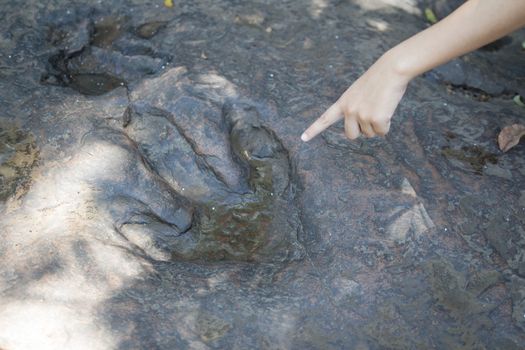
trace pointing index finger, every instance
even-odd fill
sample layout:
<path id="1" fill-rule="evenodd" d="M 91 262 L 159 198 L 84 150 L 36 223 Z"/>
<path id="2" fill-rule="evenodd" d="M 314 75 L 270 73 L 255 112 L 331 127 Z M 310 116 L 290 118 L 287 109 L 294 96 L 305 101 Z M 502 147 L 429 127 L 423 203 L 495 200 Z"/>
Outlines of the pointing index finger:
<path id="1" fill-rule="evenodd" d="M 336 122 L 341 119 L 343 114 L 341 109 L 336 102 L 322 114 L 324 115 L 320 117 L 302 134 L 301 139 L 306 142 L 312 139 L 327 128 Z"/>

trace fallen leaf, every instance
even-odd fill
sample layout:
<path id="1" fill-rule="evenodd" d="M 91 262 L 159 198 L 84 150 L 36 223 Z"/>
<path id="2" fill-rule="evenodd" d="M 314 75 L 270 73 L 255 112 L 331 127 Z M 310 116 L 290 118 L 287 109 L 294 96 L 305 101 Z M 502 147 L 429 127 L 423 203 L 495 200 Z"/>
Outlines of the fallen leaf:
<path id="1" fill-rule="evenodd" d="M 174 0 L 164 0 L 164 6 L 170 8 L 174 6 L 173 1 Z"/>
<path id="2" fill-rule="evenodd" d="M 522 99 L 520 95 L 516 95 L 513 99 L 513 100 L 517 105 L 521 107 L 525 107 L 525 104 Z"/>
<path id="3" fill-rule="evenodd" d="M 426 8 L 424 12 L 426 18 L 429 23 L 434 24 L 438 22 L 437 18 L 432 9 L 428 8 Z"/>
<path id="4" fill-rule="evenodd" d="M 506 152 L 519 143 L 521 137 L 525 135 L 525 125 L 519 124 L 514 124 L 503 128 L 498 137 L 498 141 L 499 147 L 503 152 Z"/>
<path id="5" fill-rule="evenodd" d="M 265 16 L 261 13 L 254 13 L 252 14 L 241 14 L 236 16 L 234 20 L 235 23 L 248 25 L 255 26 L 260 26 L 266 21 Z"/>

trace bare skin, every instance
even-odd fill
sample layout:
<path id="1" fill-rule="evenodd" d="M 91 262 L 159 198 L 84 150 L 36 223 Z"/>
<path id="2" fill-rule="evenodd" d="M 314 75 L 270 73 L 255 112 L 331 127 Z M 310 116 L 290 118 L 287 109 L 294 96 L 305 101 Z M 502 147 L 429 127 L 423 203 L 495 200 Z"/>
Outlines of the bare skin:
<path id="1" fill-rule="evenodd" d="M 443 20 L 399 44 L 385 53 L 357 80 L 344 92 L 342 96 L 315 121 L 301 136 L 302 141 L 309 141 L 334 123 L 344 118 L 345 134 L 350 139 L 355 139 L 362 134 L 366 137 L 383 136 L 388 133 L 392 116 L 405 92 L 407 85 L 413 78 L 450 60 L 487 44 L 525 25 L 525 0 L 469 0 Z"/>

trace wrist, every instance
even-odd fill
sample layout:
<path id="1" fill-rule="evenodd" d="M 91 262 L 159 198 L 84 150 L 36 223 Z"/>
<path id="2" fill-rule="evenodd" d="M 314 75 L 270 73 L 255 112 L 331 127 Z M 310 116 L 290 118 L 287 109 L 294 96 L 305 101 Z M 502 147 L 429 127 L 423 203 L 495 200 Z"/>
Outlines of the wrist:
<path id="1" fill-rule="evenodd" d="M 379 60 L 388 70 L 388 71 L 392 77 L 393 75 L 396 79 L 404 84 L 407 84 L 414 78 L 418 75 L 415 71 L 410 63 L 405 57 L 399 49 L 393 48 L 383 54 Z"/>

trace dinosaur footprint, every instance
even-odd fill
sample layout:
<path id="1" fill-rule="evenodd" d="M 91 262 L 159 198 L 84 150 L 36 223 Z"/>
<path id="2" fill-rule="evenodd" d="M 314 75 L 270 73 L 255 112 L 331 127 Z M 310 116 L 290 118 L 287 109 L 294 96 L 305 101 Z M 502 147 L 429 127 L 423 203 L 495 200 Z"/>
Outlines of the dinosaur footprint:
<path id="1" fill-rule="evenodd" d="M 297 239 L 300 223 L 297 209 L 293 203 L 293 192 L 292 169 L 286 150 L 273 132 L 261 124 L 257 109 L 252 105 L 245 103 L 230 103 L 231 95 L 221 97 L 217 83 L 205 85 L 197 83 L 184 71 L 175 71 L 144 83 L 132 93 L 134 108 L 133 118 L 126 131 L 154 172 L 193 208 L 193 220 L 190 228 L 175 238 L 171 247 L 172 258 L 186 260 L 208 260 L 280 261 L 302 257 L 303 249 Z"/>

